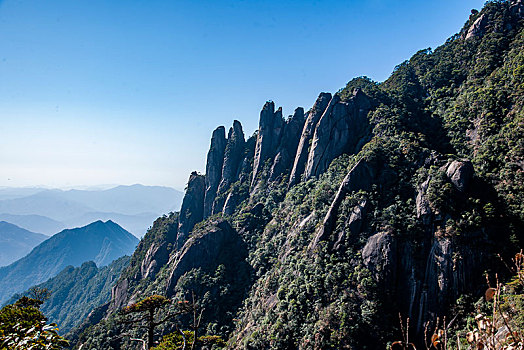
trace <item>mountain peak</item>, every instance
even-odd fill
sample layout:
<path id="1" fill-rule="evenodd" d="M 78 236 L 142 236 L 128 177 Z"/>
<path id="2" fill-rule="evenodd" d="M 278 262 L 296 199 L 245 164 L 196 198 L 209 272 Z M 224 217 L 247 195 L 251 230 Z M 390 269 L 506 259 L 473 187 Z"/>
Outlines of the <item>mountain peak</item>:
<path id="1" fill-rule="evenodd" d="M 95 262 L 97 266 L 104 266 L 124 255 L 130 255 L 134 250 L 138 242 L 137 238 L 117 224 L 110 220 L 105 222 L 98 220 L 86 226 L 64 230 L 48 239 L 37 246 L 27 255 L 8 266 L 0 269 L 0 303 L 13 294 L 24 290 L 31 286 L 42 282 L 54 276 L 68 265 L 79 266 L 83 263 L 91 260 Z"/>

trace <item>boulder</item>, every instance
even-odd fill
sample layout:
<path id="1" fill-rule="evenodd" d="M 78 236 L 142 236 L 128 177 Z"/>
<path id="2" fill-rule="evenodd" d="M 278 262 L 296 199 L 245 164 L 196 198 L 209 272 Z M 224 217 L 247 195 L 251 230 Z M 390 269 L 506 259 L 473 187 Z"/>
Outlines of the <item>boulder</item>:
<path id="1" fill-rule="evenodd" d="M 153 243 L 149 248 L 146 253 L 141 263 L 140 270 L 140 279 L 144 279 L 149 278 L 153 279 L 164 264 L 168 262 L 170 253 L 168 245 L 175 242 L 177 234 L 176 229 L 176 225 L 172 225 L 174 229 L 169 229 L 163 236 L 161 241 Z"/>
<path id="2" fill-rule="evenodd" d="M 232 269 L 239 268 L 238 264 L 244 264 L 248 254 L 246 245 L 239 234 L 235 231 L 227 221 L 223 220 L 212 223 L 193 236 L 187 241 L 178 254 L 174 255 L 169 263 L 171 270 L 166 290 L 166 294 L 169 298 L 174 294 L 176 285 L 180 277 L 193 268 L 199 268 L 208 273 L 213 272 L 219 264 L 224 264 L 227 269 Z"/>
<path id="3" fill-rule="evenodd" d="M 382 282 L 389 286 L 393 285 L 395 281 L 394 279 L 397 262 L 397 246 L 396 241 L 390 233 L 380 232 L 368 238 L 368 240 L 361 252 L 362 259 L 364 264 L 372 274 L 373 278 L 378 282 Z"/>
<path id="4" fill-rule="evenodd" d="M 212 214 L 212 208 L 222 176 L 222 171 L 224 160 L 224 154 L 226 146 L 225 128 L 221 126 L 214 130 L 212 135 L 210 148 L 207 155 L 205 182 L 206 187 L 204 205 L 204 219 Z"/>
<path id="5" fill-rule="evenodd" d="M 466 191 L 473 177 L 474 173 L 474 169 L 472 163 L 468 160 L 464 161 L 454 161 L 450 163 L 446 171 L 447 176 L 449 179 L 458 190 L 462 192 Z"/>
<path id="6" fill-rule="evenodd" d="M 111 294 L 111 302 L 109 308 L 112 312 L 119 310 L 126 305 L 128 297 L 128 292 L 129 282 L 127 278 L 122 278 L 112 287 Z"/>
<path id="7" fill-rule="evenodd" d="M 423 183 L 418 186 L 417 191 L 416 204 L 417 218 L 421 218 L 425 224 L 429 224 L 432 212 L 429 201 L 426 195 L 429 184 L 431 177 L 428 177 Z"/>

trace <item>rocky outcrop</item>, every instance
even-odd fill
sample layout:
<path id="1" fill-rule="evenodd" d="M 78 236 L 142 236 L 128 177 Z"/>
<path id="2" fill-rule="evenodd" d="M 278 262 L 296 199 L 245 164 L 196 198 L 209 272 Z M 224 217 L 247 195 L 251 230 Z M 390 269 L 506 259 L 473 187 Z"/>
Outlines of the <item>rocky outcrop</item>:
<path id="1" fill-rule="evenodd" d="M 271 101 L 267 101 L 260 114 L 259 126 L 255 151 L 253 165 L 253 175 L 251 185 L 254 186 L 257 177 L 263 167 L 266 160 L 274 156 L 282 135 L 284 125 L 284 121 L 282 117 L 282 110 L 280 107 L 275 113 L 274 108 L 274 103 Z"/>
<path id="2" fill-rule="evenodd" d="M 295 108 L 294 114 L 285 122 L 284 129 L 279 146 L 276 152 L 269 176 L 270 180 L 274 180 L 280 175 L 289 171 L 294 160 L 300 138 L 300 134 L 303 128 L 305 120 L 303 107 Z"/>
<path id="3" fill-rule="evenodd" d="M 190 176 L 187 186 L 186 192 L 183 200 L 180 212 L 179 221 L 177 244 L 180 247 L 183 243 L 193 228 L 195 224 L 203 220 L 204 208 L 205 186 L 205 176 L 199 174 L 194 171 Z"/>
<path id="4" fill-rule="evenodd" d="M 204 272 L 208 273 L 213 272 L 220 264 L 224 264 L 226 268 L 233 270 L 238 267 L 238 264 L 244 264 L 247 257 L 247 247 L 240 236 L 231 226 L 227 221 L 217 221 L 206 227 L 200 232 L 191 237 L 185 244 L 178 254 L 174 255 L 169 263 L 171 270 L 166 289 L 166 294 L 168 297 L 172 296 L 179 278 L 187 272 L 194 268 L 200 268 Z"/>
<path id="5" fill-rule="evenodd" d="M 454 161 L 447 167 L 446 174 L 449 179 L 458 190 L 462 192 L 466 191 L 473 177 L 474 171 L 472 163 L 468 160 L 464 161 Z"/>
<path id="6" fill-rule="evenodd" d="M 229 130 L 227 142 L 225 149 L 222 173 L 222 178 L 218 187 L 217 194 L 219 195 L 225 193 L 232 183 L 234 183 L 238 178 L 244 156 L 245 140 L 241 123 L 239 121 L 235 120 L 232 127 Z M 225 201 L 224 195 L 215 199 L 212 211 L 213 214 L 220 213 L 223 209 Z"/>
<path id="7" fill-rule="evenodd" d="M 241 123 L 239 121 L 235 120 L 232 127 L 229 130 L 226 148 L 225 147 L 224 161 L 222 173 L 222 179 L 219 188 L 219 192 L 221 192 L 238 179 L 239 167 L 240 166 L 244 155 L 245 139 Z"/>
<path id="8" fill-rule="evenodd" d="M 328 240 L 331 236 L 337 220 L 338 211 L 341 203 L 346 197 L 349 192 L 360 190 L 369 190 L 374 181 L 376 180 L 378 171 L 375 166 L 362 159 L 357 162 L 357 163 L 348 173 L 340 185 L 338 190 L 324 219 L 321 227 L 317 233 L 314 239 L 309 245 L 308 250 L 313 251 L 318 246 L 319 242 Z"/>
<path id="9" fill-rule="evenodd" d="M 320 94 L 310 111 L 308 112 L 306 120 L 303 127 L 296 153 L 294 162 L 290 176 L 289 187 L 301 181 L 301 176 L 304 172 L 308 157 L 310 142 L 313 136 L 316 125 L 327 107 L 332 97 L 330 93 L 320 93 Z"/>
<path id="10" fill-rule="evenodd" d="M 470 26 L 467 31 L 462 34 L 462 39 L 469 40 L 475 38 L 479 38 L 485 35 L 489 31 L 501 32 L 515 28 L 519 26 L 519 21 L 524 18 L 524 0 L 511 0 L 504 3 L 509 10 L 506 15 L 504 28 L 499 24 L 492 12 L 483 10 L 474 22 Z M 472 11 L 472 17 L 478 14 L 473 11 Z"/>
<path id="11" fill-rule="evenodd" d="M 172 225 L 164 232 L 162 232 L 162 239 L 152 244 L 148 249 L 141 263 L 140 270 L 140 279 L 144 279 L 148 278 L 153 279 L 161 268 L 163 266 L 168 262 L 170 253 L 169 245 L 176 242 L 177 234 L 177 223 Z"/>
<path id="12" fill-rule="evenodd" d="M 418 186 L 417 191 L 416 204 L 417 218 L 421 219 L 425 224 L 429 224 L 431 217 L 432 212 L 429 201 L 426 195 L 431 177 L 428 177 L 423 183 Z"/>
<path id="13" fill-rule="evenodd" d="M 380 281 L 389 286 L 393 285 L 395 281 L 395 269 L 397 265 L 397 246 L 396 241 L 390 233 L 380 232 L 368 238 L 366 245 L 362 249 L 361 254 L 364 264 L 372 274 L 375 280 Z"/>
<path id="14" fill-rule="evenodd" d="M 226 199 L 223 207 L 222 212 L 225 215 L 232 215 L 237 207 L 245 198 L 245 197 L 235 191 L 231 191 L 228 195 Z"/>
<path id="15" fill-rule="evenodd" d="M 372 277 L 382 286 L 386 296 L 386 301 L 395 302 L 395 311 L 409 318 L 414 326 L 419 337 L 422 337 L 426 321 L 435 322 L 436 318 L 444 316 L 449 304 L 465 292 L 470 292 L 474 290 L 473 286 L 481 284 L 482 277 L 481 262 L 484 257 L 477 249 L 473 249 L 467 245 L 457 245 L 450 238 L 433 237 L 414 249 L 413 242 L 402 240 L 390 232 L 380 232 L 370 237 L 361 251 L 363 265 L 372 273 Z"/>
<path id="16" fill-rule="evenodd" d="M 213 131 L 212 135 L 210 148 L 207 155 L 205 182 L 206 187 L 204 205 L 204 218 L 206 218 L 212 214 L 213 205 L 220 182 L 222 178 L 222 171 L 224 160 L 224 156 L 226 145 L 225 128 L 222 125 Z"/>
<path id="17" fill-rule="evenodd" d="M 333 246 L 334 250 L 338 250 L 341 249 L 347 236 L 350 234 L 354 236 L 358 236 L 361 232 L 365 219 L 369 206 L 368 201 L 364 199 L 357 205 L 353 208 L 349 217 L 345 223 L 346 230 L 342 230 L 339 234 L 337 240 Z"/>
<path id="18" fill-rule="evenodd" d="M 116 311 L 120 309 L 125 306 L 126 306 L 126 302 L 128 298 L 128 292 L 129 282 L 127 278 L 124 278 L 119 280 L 117 284 L 114 285 L 111 291 L 111 301 L 109 309 L 112 312 Z"/>
<path id="19" fill-rule="evenodd" d="M 466 40 L 484 35 L 488 22 L 488 18 L 485 14 L 481 14 L 474 22 L 470 27 L 467 32 L 465 36 Z"/>
<path id="20" fill-rule="evenodd" d="M 326 171 L 332 160 L 345 153 L 356 153 L 363 143 L 359 142 L 365 134 L 369 126 L 367 119 L 367 115 L 371 107 L 371 103 L 365 94 L 358 89 L 354 92 L 354 96 L 348 102 L 342 102 L 337 94 L 333 96 L 322 116 L 316 125 L 305 171 L 305 179 L 319 175 Z"/>
<path id="21" fill-rule="evenodd" d="M 522 0 L 512 0 L 510 3 L 510 11 L 515 17 L 520 18 L 524 18 L 524 1 Z"/>

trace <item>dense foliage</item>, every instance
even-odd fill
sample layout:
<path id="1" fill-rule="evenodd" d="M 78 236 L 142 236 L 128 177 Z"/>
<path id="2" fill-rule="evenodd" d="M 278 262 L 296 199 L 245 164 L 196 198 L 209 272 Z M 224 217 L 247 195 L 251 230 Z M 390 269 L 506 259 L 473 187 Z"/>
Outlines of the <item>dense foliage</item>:
<path id="1" fill-rule="evenodd" d="M 473 13 L 461 31 L 439 48 L 422 50 L 396 68 L 388 80 L 379 84 L 364 77 L 354 79 L 338 92 L 342 101 L 350 102 L 358 88 L 372 101 L 368 117 L 370 132 L 358 153 L 341 155 L 332 161 L 326 172 L 288 187 L 289 173 L 271 179 L 271 159 L 265 162 L 252 184 L 252 168 L 243 167 L 239 178 L 224 194 L 238 193 L 242 201 L 233 213 L 215 215 L 197 224 L 181 251 L 173 244 L 178 223 L 176 214 L 159 219 L 140 244 L 130 266 L 119 280 L 127 287 L 127 301 L 161 293 L 174 293 L 181 301 L 194 292 L 203 311 L 201 327 L 207 335 L 219 335 L 228 340 L 228 347 L 236 349 L 373 349 L 387 347 L 411 331 L 413 343 L 423 344 L 425 329 L 439 329 L 444 317 L 457 316 L 456 324 L 460 326 L 474 308 L 473 301 L 485 292 L 484 270 L 507 277 L 495 253 L 507 257 L 524 244 L 524 217 L 524 134 L 524 28 L 510 1 L 489 1 L 482 11 Z M 217 227 L 218 216 L 228 221 L 245 244 L 223 250 L 214 261 L 202 261 L 200 266 L 178 264 L 186 252 L 201 245 L 204 253 L 212 250 L 203 243 Z M 87 330 L 81 340 L 93 348 L 126 348 L 130 344 L 114 340 L 124 331 L 111 313 L 106 319 Z M 370 184 L 351 191 L 341 191 L 345 180 L 358 166 L 375 174 Z M 175 349 L 181 342 L 172 324 L 158 329 Z M 159 254 L 153 275 L 143 268 L 152 253 L 162 247 L 168 255 Z M 399 311 L 405 319 L 411 316 L 411 325 L 403 332 L 398 321 Z M 173 287 L 170 282 L 177 268 L 186 270 Z M 181 330 L 191 329 L 191 317 L 181 317 Z M 332 219 L 333 227 L 326 231 L 326 222 Z M 474 23 L 483 25 L 472 32 Z"/>
<path id="2" fill-rule="evenodd" d="M 58 335 L 58 329 L 56 324 L 48 324 L 46 319 L 39 309 L 42 301 L 26 297 L 22 297 L 16 303 L 3 307 L 0 311 L 0 349 L 4 350 L 13 349 L 18 349 L 22 350 L 29 349 L 39 350 L 42 349 L 57 350 L 64 349 L 69 343 L 63 338 Z"/>
<path id="3" fill-rule="evenodd" d="M 79 325 L 90 312 L 95 308 L 109 301 L 111 296 L 111 289 L 123 270 L 127 265 L 129 261 L 129 257 L 125 256 L 113 261 L 110 265 L 98 269 L 94 262 L 87 262 L 76 268 L 69 266 L 53 278 L 35 287 L 44 288 L 51 292 L 50 296 L 43 303 L 40 308 L 43 314 L 53 322 L 59 324 L 63 333 L 66 333 L 74 327 Z M 11 300 L 12 303 L 23 295 L 30 296 L 31 289 L 28 291 L 14 296 Z"/>

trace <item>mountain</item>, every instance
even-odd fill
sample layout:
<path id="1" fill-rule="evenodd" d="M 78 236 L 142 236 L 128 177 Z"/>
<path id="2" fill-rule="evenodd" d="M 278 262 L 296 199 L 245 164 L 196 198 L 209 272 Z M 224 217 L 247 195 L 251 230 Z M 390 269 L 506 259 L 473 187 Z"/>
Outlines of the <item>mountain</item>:
<path id="1" fill-rule="evenodd" d="M 11 199 L 12 199 L 29 196 L 46 190 L 45 188 L 35 187 L 0 187 L 0 200 Z"/>
<path id="2" fill-rule="evenodd" d="M 0 221 L 0 266 L 8 265 L 26 255 L 36 246 L 48 238 L 47 236 L 26 230 L 8 222 Z"/>
<path id="3" fill-rule="evenodd" d="M 93 209 L 82 203 L 76 202 L 66 198 L 61 195 L 62 191 L 58 190 L 48 190 L 36 193 L 29 196 L 3 200 L 0 201 L 0 212 L 3 213 L 19 215 L 39 215 L 47 217 L 57 221 L 61 221 L 84 212 L 92 211 Z"/>
<path id="4" fill-rule="evenodd" d="M 321 93 L 310 109 L 297 108 L 287 119 L 271 100 L 261 108 L 258 131 L 246 140 L 240 122 L 235 121 L 227 133 L 222 125 L 212 132 L 205 174 L 191 172 L 180 212 L 158 218 L 138 246 L 112 292 L 112 299 L 75 342 L 74 348 L 135 349 L 140 345 L 118 334 L 129 334 L 129 327 L 122 324 L 119 310 L 156 293 L 182 302 L 195 297 L 203 311 L 199 331 L 228 338 L 228 349 L 383 349 L 397 340 L 401 348 L 413 347 L 399 340 L 407 334 L 417 348 L 427 348 L 427 338 L 447 333 L 448 348 L 469 348 L 465 336 L 480 308 L 494 309 L 493 304 L 483 304 L 487 285 L 508 278 L 510 274 L 500 259 L 511 260 L 524 244 L 524 1 L 488 1 L 482 11 L 473 11 L 462 29 L 438 48 L 421 50 L 408 60 L 398 65 L 386 81 L 378 83 L 364 77 L 355 78 L 337 93 Z M 156 337 L 191 327 L 192 318 L 180 318 L 159 328 Z"/>
<path id="5" fill-rule="evenodd" d="M 105 221 L 110 220 L 116 222 L 126 230 L 138 237 L 144 234 L 158 216 L 158 213 L 143 213 L 132 215 L 123 214 L 111 212 L 87 212 L 64 221 L 63 225 L 67 227 L 74 227 L 83 226 L 98 220 Z"/>
<path id="6" fill-rule="evenodd" d="M 1 213 L 0 216 L 0 220 L 7 221 L 27 230 L 33 231 L 37 231 L 49 236 L 58 232 L 64 229 L 64 224 L 60 222 L 44 216 L 38 215 L 21 215 Z"/>
<path id="7" fill-rule="evenodd" d="M 92 311 L 99 306 L 109 301 L 111 294 L 111 289 L 122 271 L 127 265 L 129 261 L 129 256 L 123 256 L 107 265 L 99 268 L 92 260 L 84 263 L 79 267 L 68 266 L 57 275 L 43 283 L 36 286 L 38 288 L 45 288 L 51 292 L 50 298 L 43 303 L 40 309 L 50 322 L 59 324 L 61 332 L 65 333 L 75 326 L 79 325 L 88 315 Z M 30 295 L 29 290 L 15 296 L 6 303 L 11 304 L 15 302 L 23 295 Z"/>
<path id="8" fill-rule="evenodd" d="M 56 234 L 37 246 L 26 256 L 8 266 L 0 268 L 0 304 L 15 293 L 21 292 L 33 285 L 41 283 L 56 275 L 68 265 L 78 266 L 87 261 L 94 261 L 97 266 L 103 266 L 122 256 L 131 254 L 135 248 L 138 241 L 135 237 L 112 221 L 103 222 L 98 221 L 79 228 L 64 230 Z"/>
<path id="9" fill-rule="evenodd" d="M 81 203 L 94 209 L 101 212 L 116 212 L 122 214 L 133 215 L 152 212 L 155 213 L 166 213 L 172 211 L 178 210 L 184 193 L 171 188 L 159 186 L 147 186 L 136 184 L 129 186 L 118 186 L 110 189 L 99 191 L 75 190 L 71 190 L 60 193 L 61 197 L 70 200 Z"/>
<path id="10" fill-rule="evenodd" d="M 21 227 L 49 234 L 53 234 L 64 228 L 78 227 L 97 220 L 113 220 L 138 237 L 142 236 L 155 218 L 160 215 L 179 209 L 183 193 L 172 188 L 157 186 L 145 186 L 136 184 L 129 186 L 118 186 L 103 190 L 66 190 L 35 188 L 8 188 L 0 189 L 0 214 L 0 219 L 15 223 Z"/>

